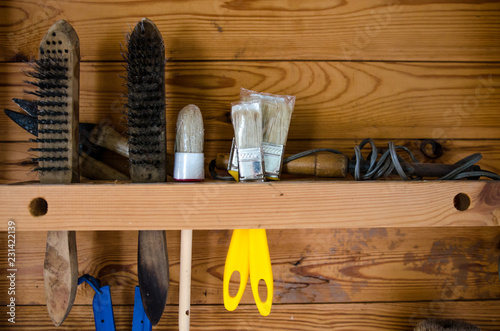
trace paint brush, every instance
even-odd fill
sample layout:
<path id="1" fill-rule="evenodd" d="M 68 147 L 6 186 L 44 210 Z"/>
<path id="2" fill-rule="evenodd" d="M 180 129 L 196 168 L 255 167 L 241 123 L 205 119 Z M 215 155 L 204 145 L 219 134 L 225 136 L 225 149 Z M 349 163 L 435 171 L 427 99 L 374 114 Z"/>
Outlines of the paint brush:
<path id="1" fill-rule="evenodd" d="M 175 155 L 174 178 L 177 181 L 200 181 L 204 180 L 204 156 L 203 152 L 204 136 L 203 122 L 202 115 L 198 107 L 194 105 L 188 105 L 182 109 L 179 113 L 177 121 L 177 131 L 175 149 Z M 179 330 L 189 330 L 190 317 L 191 271 L 192 249 L 192 244 L 193 230 L 181 230 L 180 269 L 179 294 Z"/>
<path id="2" fill-rule="evenodd" d="M 263 149 L 265 168 L 265 175 L 267 179 L 278 180 L 281 174 L 284 154 L 292 114 L 294 109 L 295 101 L 295 96 L 285 95 L 277 95 L 249 90 L 242 88 L 240 94 L 241 101 L 260 100 L 262 110 L 263 142 Z"/>

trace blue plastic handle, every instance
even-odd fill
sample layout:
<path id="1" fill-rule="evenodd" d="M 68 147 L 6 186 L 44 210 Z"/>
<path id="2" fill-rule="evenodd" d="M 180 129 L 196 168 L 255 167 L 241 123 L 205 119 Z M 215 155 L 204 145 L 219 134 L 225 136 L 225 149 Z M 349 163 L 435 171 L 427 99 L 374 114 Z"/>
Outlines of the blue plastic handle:
<path id="1" fill-rule="evenodd" d="M 152 331 L 152 325 L 147 316 L 144 309 L 141 296 L 139 287 L 137 285 L 135 288 L 135 294 L 134 305 L 133 318 L 132 331 Z"/>
<path id="2" fill-rule="evenodd" d="M 82 276 L 78 280 L 78 285 L 86 281 L 96 292 L 93 299 L 93 305 L 94 319 L 96 331 L 114 331 L 116 330 L 114 321 L 114 317 L 112 303 L 110 292 L 110 286 L 105 286 L 101 287 L 97 279 L 87 274 Z"/>

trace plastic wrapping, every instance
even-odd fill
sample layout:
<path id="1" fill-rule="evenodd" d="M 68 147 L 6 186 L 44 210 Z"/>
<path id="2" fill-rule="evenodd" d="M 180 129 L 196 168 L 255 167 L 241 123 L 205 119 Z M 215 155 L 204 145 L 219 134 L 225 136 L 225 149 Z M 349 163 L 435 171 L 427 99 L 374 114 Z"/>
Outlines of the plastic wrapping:
<path id="1" fill-rule="evenodd" d="M 265 167 L 265 174 L 266 178 L 277 180 L 281 174 L 282 165 L 287 138 L 292 114 L 294 109 L 295 101 L 295 96 L 285 95 L 277 95 L 253 91 L 245 88 L 241 88 L 240 95 L 240 100 L 245 101 L 258 100 L 261 102 L 262 114 L 263 140 L 263 148 Z"/>
<path id="2" fill-rule="evenodd" d="M 204 157 L 203 152 L 204 136 L 203 121 L 200 109 L 195 105 L 190 104 L 183 108 L 179 113 L 177 121 L 177 131 L 175 149 L 174 179 L 178 181 L 200 181 L 204 180 Z"/>
<path id="3" fill-rule="evenodd" d="M 232 120 L 235 133 L 235 142 L 236 154 L 238 158 L 238 175 L 240 181 L 264 181 L 264 164 L 262 148 L 262 117 L 261 104 L 259 100 L 252 100 L 252 101 L 232 103 Z"/>

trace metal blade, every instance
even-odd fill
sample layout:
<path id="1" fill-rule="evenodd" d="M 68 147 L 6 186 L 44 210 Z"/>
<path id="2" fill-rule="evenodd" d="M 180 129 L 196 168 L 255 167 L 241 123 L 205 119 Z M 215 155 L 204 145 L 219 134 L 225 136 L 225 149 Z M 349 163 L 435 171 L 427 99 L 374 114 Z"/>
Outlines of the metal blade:
<path id="1" fill-rule="evenodd" d="M 38 121 L 36 117 L 32 117 L 24 114 L 13 111 L 8 109 L 4 109 L 5 114 L 14 122 L 20 126 L 22 128 L 28 132 L 35 136 L 38 136 Z"/>
<path id="2" fill-rule="evenodd" d="M 11 111 L 6 109 L 5 112 L 13 121 L 27 131 L 38 137 L 38 125 L 37 120 L 38 114 L 38 110 L 36 102 L 14 98 L 12 100 L 28 114 L 28 115 Z M 102 148 L 93 144 L 89 140 L 93 128 L 97 125 L 88 123 L 79 123 L 79 138 L 80 144 L 79 146 L 80 150 L 95 158 L 100 158 L 101 156 Z"/>
<path id="3" fill-rule="evenodd" d="M 26 100 L 22 99 L 14 98 L 11 100 L 18 105 L 21 108 L 28 114 L 33 117 L 37 117 L 38 115 L 38 108 L 36 102 Z"/>
<path id="4" fill-rule="evenodd" d="M 83 151 L 90 156 L 94 158 L 100 158 L 101 154 L 102 148 L 93 144 L 89 140 L 90 134 L 92 130 L 96 125 L 88 123 L 79 123 L 79 128 L 80 150 Z M 38 122 L 37 117 L 33 117 L 25 114 L 16 112 L 5 108 L 4 112 L 8 117 L 22 128 L 35 136 L 38 136 Z"/>

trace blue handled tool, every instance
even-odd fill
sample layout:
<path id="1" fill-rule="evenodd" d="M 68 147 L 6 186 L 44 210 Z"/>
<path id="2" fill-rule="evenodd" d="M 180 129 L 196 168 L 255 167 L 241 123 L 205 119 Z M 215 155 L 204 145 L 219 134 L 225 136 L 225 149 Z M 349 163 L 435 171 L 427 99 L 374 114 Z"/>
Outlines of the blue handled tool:
<path id="1" fill-rule="evenodd" d="M 132 331 L 152 331 L 152 325 L 146 314 L 143 305 L 141 296 L 140 289 L 137 285 L 135 288 L 134 310 L 133 314 Z"/>
<path id="2" fill-rule="evenodd" d="M 96 331 L 114 331 L 116 330 L 114 321 L 114 317 L 112 303 L 109 286 L 105 286 L 101 287 L 97 279 L 87 274 L 86 274 L 78 278 L 78 285 L 86 281 L 96 292 L 93 299 L 93 305 L 94 319 Z"/>
<path id="3" fill-rule="evenodd" d="M 93 299 L 93 305 L 94 319 L 96 331 L 116 331 L 113 310 L 109 286 L 105 286 L 101 287 L 99 281 L 95 278 L 87 274 L 86 274 L 78 278 L 78 285 L 84 282 L 88 283 L 94 290 L 96 292 Z M 139 287 L 135 286 L 135 293 L 132 331 L 152 331 L 152 325 L 145 312 L 143 306 Z"/>

